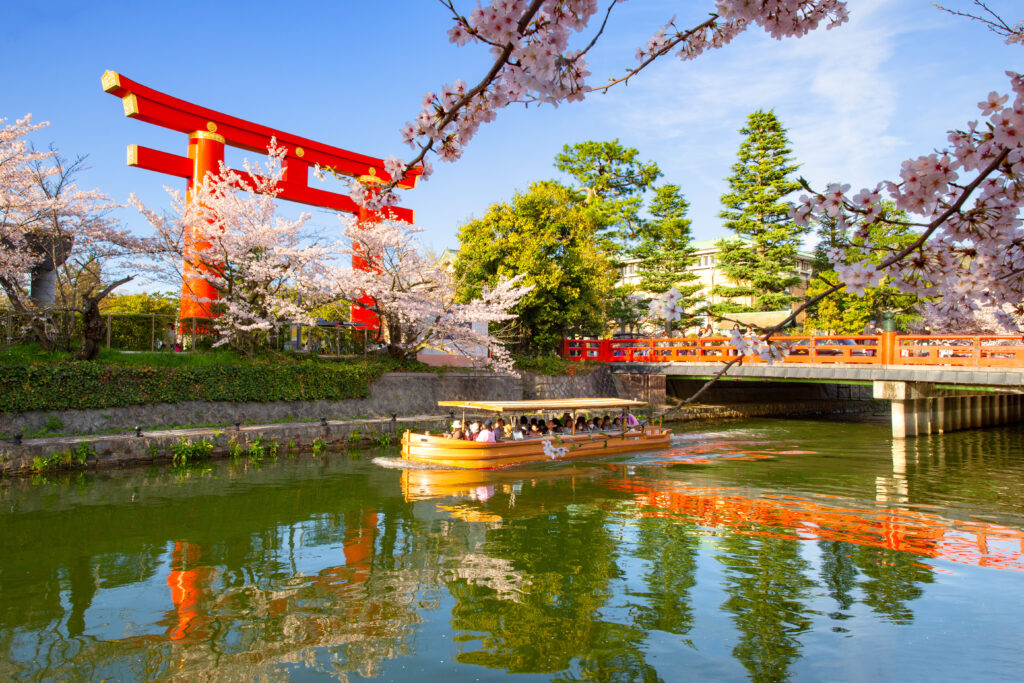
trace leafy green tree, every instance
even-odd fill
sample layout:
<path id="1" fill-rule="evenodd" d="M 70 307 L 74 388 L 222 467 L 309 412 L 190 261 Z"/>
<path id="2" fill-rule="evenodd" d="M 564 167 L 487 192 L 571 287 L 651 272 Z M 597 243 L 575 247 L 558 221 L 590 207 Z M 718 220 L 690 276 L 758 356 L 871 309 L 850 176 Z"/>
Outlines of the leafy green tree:
<path id="1" fill-rule="evenodd" d="M 602 230 L 602 245 L 613 255 L 628 248 L 641 222 L 639 216 L 643 201 L 643 195 L 662 174 L 656 163 L 638 160 L 639 150 L 621 145 L 617 139 L 612 141 L 589 141 L 564 146 L 562 151 L 556 158 L 556 168 L 574 178 L 585 195 L 585 202 L 603 215 L 605 224 Z"/>
<path id="2" fill-rule="evenodd" d="M 609 321 L 613 321 L 619 327 L 621 332 L 635 332 L 644 318 L 648 316 L 649 302 L 637 293 L 637 287 L 627 285 L 613 288 L 606 303 L 606 314 Z"/>
<path id="3" fill-rule="evenodd" d="M 674 287 L 681 294 L 680 307 L 689 312 L 695 309 L 699 301 L 697 294 L 702 289 L 697 274 L 687 271 L 696 261 L 695 250 L 692 246 L 691 221 L 686 216 L 689 205 L 683 196 L 678 185 L 667 184 L 657 188 L 649 209 L 652 218 L 642 222 L 639 231 L 639 242 L 632 254 L 640 259 L 640 288 L 646 292 L 663 293 Z M 695 316 L 688 316 L 672 324 L 680 328 L 689 326 Z"/>
<path id="4" fill-rule="evenodd" d="M 747 125 L 739 131 L 745 136 L 729 178 L 730 190 L 720 198 L 724 207 L 720 215 L 735 237 L 719 241 L 718 265 L 733 284 L 716 286 L 712 294 L 728 299 L 714 307 L 714 313 L 788 309 L 795 299 L 790 289 L 802 281 L 796 272 L 797 252 L 806 229 L 793 223 L 789 216 L 790 204 L 782 199 L 800 186 L 791 176 L 798 168 L 793 162 L 785 129 L 772 111 L 757 110 L 748 116 Z M 747 306 L 730 299 L 750 296 L 753 305 Z"/>
<path id="5" fill-rule="evenodd" d="M 597 246 L 597 235 L 607 225 L 605 214 L 584 203 L 582 193 L 554 181 L 543 181 L 532 184 L 527 192 L 515 195 L 511 202 L 492 205 L 482 219 L 470 221 L 459 229 L 460 249 L 455 262 L 455 274 L 459 281 L 459 296 L 465 299 L 478 296 L 484 286 L 492 286 L 499 276 L 526 275 L 523 284 L 535 286 L 512 311 L 518 316 L 503 335 L 516 352 L 540 354 L 557 351 L 563 336 L 574 334 L 597 335 L 604 331 L 604 305 L 616 277 L 615 271 L 605 254 Z"/>
<path id="6" fill-rule="evenodd" d="M 179 299 L 175 294 L 166 292 L 117 295 L 113 294 L 109 295 L 100 303 L 100 314 L 108 317 L 111 326 L 110 333 L 110 341 L 113 348 L 128 350 L 146 350 L 168 346 L 173 342 L 175 326 L 179 309 Z"/>

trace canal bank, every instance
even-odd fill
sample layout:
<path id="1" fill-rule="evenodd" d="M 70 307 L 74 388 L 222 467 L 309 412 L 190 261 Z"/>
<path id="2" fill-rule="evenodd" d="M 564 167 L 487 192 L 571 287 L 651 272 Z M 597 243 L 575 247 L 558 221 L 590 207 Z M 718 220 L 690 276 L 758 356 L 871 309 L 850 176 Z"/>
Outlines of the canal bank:
<path id="1" fill-rule="evenodd" d="M 520 377 L 473 372 L 422 373 L 396 372 L 387 374 L 371 385 L 369 398 L 338 401 L 289 401 L 258 403 L 198 402 L 133 406 L 100 410 L 40 411 L 0 416 L 0 433 L 11 435 L 0 444 L 0 474 L 24 474 L 55 469 L 115 467 L 207 457 L 248 454 L 256 456 L 292 450 L 333 449 L 396 444 L 406 429 L 439 431 L 447 429 L 453 416 L 436 408 L 439 400 L 505 400 L 592 397 L 643 398 L 630 380 L 600 368 L 588 374 L 553 377 L 524 372 Z M 656 419 L 672 422 L 836 414 L 873 411 L 877 405 L 860 392 L 847 390 L 841 395 L 821 389 L 796 401 L 793 387 L 784 387 L 773 401 L 770 394 L 733 393 L 729 388 L 711 388 L 706 403 L 684 406 L 656 405 L 652 411 Z"/>

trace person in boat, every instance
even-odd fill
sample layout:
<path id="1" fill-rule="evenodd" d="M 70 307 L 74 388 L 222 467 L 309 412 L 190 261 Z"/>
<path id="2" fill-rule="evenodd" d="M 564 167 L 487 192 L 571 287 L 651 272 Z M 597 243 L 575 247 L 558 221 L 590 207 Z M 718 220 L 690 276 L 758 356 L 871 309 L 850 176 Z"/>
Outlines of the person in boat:
<path id="1" fill-rule="evenodd" d="M 524 415 L 520 417 L 519 424 L 519 428 L 524 435 L 528 434 L 530 429 L 530 422 L 528 418 Z"/>
<path id="2" fill-rule="evenodd" d="M 588 421 L 587 425 L 590 432 L 597 432 L 601 430 L 600 422 L 600 418 L 593 418 Z"/>
<path id="3" fill-rule="evenodd" d="M 610 418 L 606 413 L 603 417 L 600 428 L 603 430 L 607 430 L 611 429 L 612 425 Z"/>
<path id="4" fill-rule="evenodd" d="M 572 417 L 569 412 L 565 412 L 559 421 L 559 425 L 567 432 L 570 430 L 573 423 Z"/>
<path id="5" fill-rule="evenodd" d="M 624 426 L 631 429 L 640 426 L 639 420 L 631 413 L 627 411 L 624 411 L 622 421 Z"/>
<path id="6" fill-rule="evenodd" d="M 495 443 L 496 441 L 492 430 L 492 426 L 490 422 L 488 422 L 480 429 L 475 438 L 475 442 L 486 443 Z"/>
<path id="7" fill-rule="evenodd" d="M 612 421 L 611 425 L 611 429 L 617 431 L 622 428 L 622 422 L 620 417 L 616 416 Z"/>
<path id="8" fill-rule="evenodd" d="M 563 433 L 563 429 L 558 418 L 552 418 L 548 423 L 548 433 L 557 434 Z"/>
<path id="9" fill-rule="evenodd" d="M 582 416 L 578 416 L 574 428 L 576 432 L 583 432 L 588 430 L 587 420 Z"/>
<path id="10" fill-rule="evenodd" d="M 449 433 L 444 435 L 446 438 L 462 438 L 462 424 L 460 420 L 454 420 L 451 424 L 451 429 Z M 457 431 L 461 436 L 457 437 L 455 435 Z"/>
<path id="11" fill-rule="evenodd" d="M 449 438 L 456 440 L 464 440 L 465 436 L 463 430 L 460 428 L 456 428 L 452 433 Z"/>
<path id="12" fill-rule="evenodd" d="M 466 440 L 474 441 L 476 440 L 481 428 L 481 424 L 477 421 L 475 421 L 469 425 L 469 431 L 466 436 Z"/>

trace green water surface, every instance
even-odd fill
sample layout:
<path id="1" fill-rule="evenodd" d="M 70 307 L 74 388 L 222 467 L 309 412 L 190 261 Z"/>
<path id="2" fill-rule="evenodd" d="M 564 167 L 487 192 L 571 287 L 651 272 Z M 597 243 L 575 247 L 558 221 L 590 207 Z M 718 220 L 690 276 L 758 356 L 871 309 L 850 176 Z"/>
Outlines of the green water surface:
<path id="1" fill-rule="evenodd" d="M 893 443 L 884 419 L 851 422 L 764 420 L 681 427 L 669 451 L 488 473 L 404 469 L 394 451 L 282 456 L 275 462 L 218 461 L 180 472 L 163 467 L 0 481 L 0 680 L 131 681 L 154 680 L 523 680 L 602 681 L 758 680 L 856 681 L 1021 680 L 1024 664 L 1024 430 L 1018 427 L 971 431 Z"/>

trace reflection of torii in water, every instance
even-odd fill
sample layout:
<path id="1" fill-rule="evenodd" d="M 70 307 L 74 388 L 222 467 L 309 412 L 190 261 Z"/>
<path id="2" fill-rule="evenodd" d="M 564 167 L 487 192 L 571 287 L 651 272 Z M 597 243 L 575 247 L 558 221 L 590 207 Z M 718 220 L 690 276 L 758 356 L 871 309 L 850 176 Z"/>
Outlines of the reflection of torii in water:
<path id="1" fill-rule="evenodd" d="M 186 541 L 176 541 L 171 558 L 171 568 L 167 580 L 174 606 L 173 624 L 168 630 L 168 638 L 173 641 L 191 642 L 209 639 L 210 633 L 206 627 L 210 619 L 209 615 L 204 615 L 200 603 L 209 589 L 209 580 L 215 570 L 211 567 L 198 565 L 201 556 L 200 547 L 196 544 Z"/>
<path id="2" fill-rule="evenodd" d="M 204 602 L 209 599 L 212 579 L 216 572 L 216 567 L 200 565 L 201 555 L 200 545 L 187 541 L 176 541 L 171 556 L 171 570 L 166 579 L 174 609 L 167 615 L 171 622 L 166 635 L 170 640 L 184 643 L 208 640 L 212 635 L 208 626 L 213 618 Z M 328 593 L 336 592 L 340 585 L 349 588 L 365 583 L 370 577 L 378 519 L 377 513 L 371 510 L 362 512 L 360 516 L 350 515 L 357 523 L 346 527 L 343 549 L 345 565 L 324 568 L 312 583 Z M 268 616 L 280 616 L 288 613 L 291 596 L 285 595 L 270 599 L 268 607 Z M 339 604 L 340 613 L 356 613 L 359 604 Z M 346 523 L 351 518 L 346 515 Z"/>

